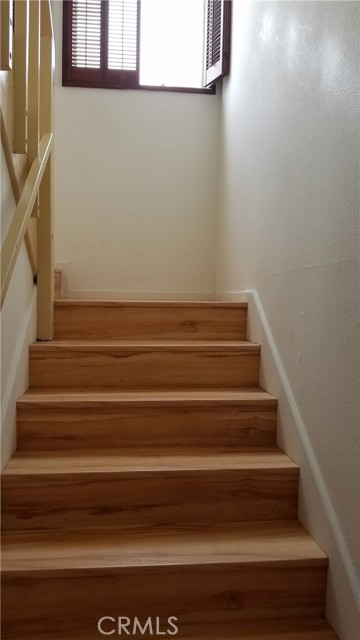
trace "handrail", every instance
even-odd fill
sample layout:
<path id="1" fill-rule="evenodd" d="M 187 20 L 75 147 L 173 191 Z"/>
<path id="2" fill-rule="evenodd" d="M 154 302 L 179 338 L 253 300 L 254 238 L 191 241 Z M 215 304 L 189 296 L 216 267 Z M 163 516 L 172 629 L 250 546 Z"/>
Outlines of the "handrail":
<path id="1" fill-rule="evenodd" d="M 0 107 L 1 131 L 1 140 L 9 175 L 16 204 L 18 205 L 20 198 L 20 190 L 16 173 L 12 157 L 12 153 L 3 115 L 2 109 Z M 25 234 L 25 240 L 32 271 L 34 278 L 37 272 L 36 258 L 33 249 L 28 229 Z"/>
<path id="2" fill-rule="evenodd" d="M 51 0 L 24 0 L 15 4 L 16 17 L 14 33 L 10 24 L 1 24 L 1 34 L 9 27 L 14 41 L 14 57 L 16 73 L 11 70 L 6 71 L 6 91 L 13 94 L 14 115 L 13 122 L 9 118 L 9 123 L 1 122 L 2 146 L 5 154 L 16 203 L 16 208 L 1 251 L 1 277 L 0 306 L 2 307 L 7 293 L 21 245 L 24 239 L 28 248 L 30 261 L 36 274 L 37 292 L 37 340 L 52 340 L 54 336 L 54 275 L 53 204 L 52 119 L 52 96 L 54 72 L 54 36 L 52 20 Z M 26 156 L 27 176 L 24 186 L 14 171 L 13 150 Z M 5 124 L 11 125 L 12 143 L 10 147 Z M 2 5 L 12 0 L 1 0 Z"/>
<path id="3" fill-rule="evenodd" d="M 53 143 L 53 133 L 48 133 L 43 135 L 39 144 L 39 155 L 33 161 L 17 206 L 1 251 L 1 308 L 2 308 L 21 245 L 28 227 L 35 202 L 38 196 L 40 186 L 50 155 Z"/>

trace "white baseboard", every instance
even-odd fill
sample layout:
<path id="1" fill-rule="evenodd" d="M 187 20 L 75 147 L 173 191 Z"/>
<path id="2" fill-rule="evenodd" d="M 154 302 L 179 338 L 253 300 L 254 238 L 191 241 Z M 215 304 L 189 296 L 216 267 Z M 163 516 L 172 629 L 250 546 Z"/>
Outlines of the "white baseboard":
<path id="1" fill-rule="evenodd" d="M 209 293 L 199 292 L 174 292 L 152 291 L 121 291 L 85 290 L 68 290 L 65 297 L 70 299 L 109 300 L 160 301 L 214 301 L 214 295 Z"/>
<path id="2" fill-rule="evenodd" d="M 261 370 L 260 385 L 279 398 L 278 444 L 300 467 L 299 510 L 299 519 L 310 532 L 329 557 L 326 615 L 342 640 L 358 640 L 360 636 L 360 586 L 346 541 L 323 476 L 305 424 L 295 398 L 267 319 L 257 290 L 217 294 L 216 299 L 228 301 L 248 301 L 248 338 L 261 344 Z"/>
<path id="3" fill-rule="evenodd" d="M 62 271 L 62 297 L 68 299 L 110 300 L 147 301 L 215 301 L 215 291 L 145 291 L 123 290 L 102 290 L 98 289 L 92 290 L 74 288 L 72 284 L 71 271 L 71 262 L 56 262 L 55 267 Z"/>
<path id="4" fill-rule="evenodd" d="M 29 344 L 36 339 L 36 312 L 37 290 L 34 286 L 29 305 L 23 319 L 14 351 L 9 371 L 7 375 L 7 380 L 1 400 L 1 469 L 6 464 L 14 452 L 16 445 L 16 403 L 18 399 L 27 389 L 29 385 Z"/>

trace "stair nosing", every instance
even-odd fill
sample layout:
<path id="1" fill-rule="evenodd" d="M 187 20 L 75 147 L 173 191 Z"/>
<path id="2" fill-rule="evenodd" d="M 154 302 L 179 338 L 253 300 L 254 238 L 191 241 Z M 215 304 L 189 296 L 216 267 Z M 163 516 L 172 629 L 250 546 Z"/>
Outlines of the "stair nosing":
<path id="1" fill-rule="evenodd" d="M 212 567 L 229 569 L 229 566 L 236 568 L 248 567 L 254 564 L 257 568 L 274 566 L 287 568 L 306 567 L 322 567 L 326 568 L 328 565 L 328 560 L 319 558 L 303 559 L 263 560 L 247 562 L 234 560 L 223 561 L 206 561 L 200 558 L 197 562 L 189 563 L 178 563 L 174 562 L 158 563 L 136 564 L 116 566 L 111 567 L 104 565 L 88 567 L 71 567 L 51 569 L 39 568 L 22 568 L 12 570 L 4 569 L 1 572 L 2 579 L 10 574 L 11 576 L 31 573 L 35 573 L 37 577 L 44 577 L 55 574 L 84 576 L 85 577 L 92 573 L 97 574 L 100 570 L 102 575 L 119 575 L 119 571 L 128 572 L 133 570 L 156 569 L 175 569 L 179 571 L 191 568 L 199 570 Z"/>
<path id="2" fill-rule="evenodd" d="M 165 301 L 127 300 L 105 299 L 65 299 L 55 299 L 55 307 L 67 307 L 76 306 L 80 307 L 85 306 L 111 307 L 156 308 L 211 308 L 215 309 L 220 308 L 239 309 L 248 307 L 248 302 L 231 302 L 210 300 L 208 301 Z"/>
<path id="3" fill-rule="evenodd" d="M 5 561 L 5 571 L 12 575 L 23 571 L 36 572 L 72 571 L 77 572 L 127 570 L 140 568 L 171 567 L 177 568 L 247 566 L 327 566 L 328 558 L 324 552 L 297 520 L 285 520 L 274 522 L 270 521 L 242 523 L 221 525 L 205 530 L 205 549 L 200 547 L 204 544 L 204 527 L 185 527 L 180 531 L 173 527 L 161 528 L 124 529 L 120 532 L 116 530 L 68 530 L 65 535 L 45 530 L 21 533 L 6 532 L 3 542 Z M 12 566 L 11 547 L 15 553 L 19 544 L 25 544 L 25 549 L 29 555 L 15 561 L 16 567 Z M 55 563 L 61 559 L 65 562 L 61 567 L 51 566 L 45 567 L 46 563 Z M 78 560 L 77 549 L 85 545 L 86 551 Z M 278 537 L 282 538 L 281 546 L 274 542 Z M 46 554 L 46 540 L 51 549 Z M 250 542 L 255 531 L 255 543 Z M 107 556 L 103 550 L 111 548 Z M 288 545 L 285 553 L 278 550 L 284 548 Z M 22 543 L 23 539 L 30 539 L 28 543 Z M 7 548 L 11 556 L 6 559 Z M 304 547 L 299 554 L 299 545 Z M 38 553 L 40 548 L 45 554 Z M 251 543 L 255 545 L 251 550 Z"/>
<path id="4" fill-rule="evenodd" d="M 170 406 L 203 407 L 210 406 L 231 406 L 265 408 L 277 407 L 278 399 L 262 389 L 226 390 L 205 391 L 197 390 L 176 390 L 122 391 L 115 391 L 107 389 L 98 389 L 82 391 L 75 389 L 62 389 L 55 391 L 51 388 L 34 388 L 27 391 L 17 402 L 18 408 L 22 409 L 41 406 L 72 406 L 78 408 L 117 405 L 121 406 L 152 407 L 156 405 L 165 407 Z"/>
<path id="5" fill-rule="evenodd" d="M 101 351 L 103 352 L 116 350 L 127 351 L 157 352 L 161 351 L 182 352 L 192 352 L 202 350 L 209 352 L 229 351 L 232 352 L 255 353 L 260 352 L 260 345 L 247 340 L 140 340 L 135 340 L 107 339 L 103 340 L 59 339 L 55 339 L 51 341 L 42 341 L 36 342 L 30 345 L 30 353 L 40 352 L 44 350 L 50 352 L 55 352 L 59 350 L 96 352 Z"/>
<path id="6" fill-rule="evenodd" d="M 62 478 L 66 476 L 75 477 L 89 475 L 96 477 L 101 474 L 118 476 L 123 478 L 139 476 L 143 478 L 148 475 L 152 477 L 164 475 L 197 475 L 201 476 L 222 473 L 246 473 L 250 472 L 283 471 L 299 474 L 299 467 L 289 456 L 276 447 L 259 447 L 253 448 L 247 447 L 242 451 L 223 452 L 211 451 L 202 449 L 192 450 L 190 454 L 179 453 L 168 449 L 161 449 L 145 453 L 127 449 L 114 451 L 110 450 L 94 451 L 90 450 L 82 451 L 42 451 L 36 454 L 32 451 L 19 452 L 14 455 L 2 472 L 3 479 L 5 478 L 29 476 L 33 477 L 58 476 Z M 80 459 L 86 464 L 82 467 L 76 466 Z M 48 461 L 48 466 L 42 467 L 40 461 Z M 271 461 L 271 456 L 277 456 L 275 460 Z M 63 460 L 64 466 L 60 466 Z"/>

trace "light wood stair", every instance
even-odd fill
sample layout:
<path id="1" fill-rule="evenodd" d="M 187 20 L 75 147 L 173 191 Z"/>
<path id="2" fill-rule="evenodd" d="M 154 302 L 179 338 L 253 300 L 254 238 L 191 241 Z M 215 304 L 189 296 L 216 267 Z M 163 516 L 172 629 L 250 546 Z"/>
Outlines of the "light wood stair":
<path id="1" fill-rule="evenodd" d="M 65 340 L 85 339 L 90 340 L 99 339 L 156 340 L 246 340 L 247 307 L 246 303 L 198 302 L 128 302 L 103 300 L 97 301 L 64 299 L 55 301 L 55 338 Z"/>
<path id="2" fill-rule="evenodd" d="M 26 600 L 27 614 L 35 626 L 39 615 L 50 615 L 53 621 L 62 617 L 75 619 L 77 610 L 83 612 L 80 620 L 74 623 L 74 631 L 83 627 L 85 611 L 89 628 L 94 627 L 104 611 L 115 611 L 120 600 L 122 610 L 146 619 L 157 611 L 158 615 L 166 619 L 176 612 L 183 625 L 204 617 L 215 622 L 241 620 L 244 616 L 272 618 L 275 610 L 285 616 L 318 616 L 322 614 L 327 561 L 324 555 L 297 523 L 269 523 L 255 524 L 200 529 L 194 528 L 135 530 L 124 535 L 117 532 L 57 534 L 32 534 L 24 539 L 20 536 L 12 537 L 10 546 L 13 556 L 8 559 L 11 569 L 5 571 L 5 583 L 8 588 L 9 606 L 13 611 L 12 625 L 16 625 L 16 609 L 20 609 L 20 602 L 14 602 L 12 584 L 17 589 L 21 580 L 22 612 Z M 56 579 L 56 591 L 43 594 L 43 581 Z M 89 589 L 88 580 L 91 575 L 96 576 L 96 589 Z M 268 590 L 266 601 L 262 595 L 264 589 Z M 75 595 L 66 587 L 70 582 Z"/>
<path id="3" fill-rule="evenodd" d="M 30 346 L 30 380 L 33 388 L 61 388 L 108 389 L 218 389 L 257 387 L 259 382 L 260 346 L 247 341 L 235 341 L 173 340 L 169 341 L 153 340 L 55 340 L 50 343 L 37 343 Z"/>
<path id="4" fill-rule="evenodd" d="M 150 454 L 111 450 L 100 452 L 69 452 L 16 454 L 3 473 L 2 530 L 43 529 L 74 528 L 74 509 L 76 509 L 76 527 L 125 527 L 129 524 L 136 525 L 196 523 L 233 522 L 248 520 L 270 520 L 296 518 L 297 509 L 298 467 L 279 451 L 271 450 L 228 453 L 193 451 L 182 455 L 160 451 Z M 74 487 L 76 487 L 76 503 L 74 506 Z"/>
<path id="5" fill-rule="evenodd" d="M 219 303 L 138 303 L 58 300 L 55 304 L 56 341 L 36 344 L 30 347 L 30 389 L 18 402 L 18 449 L 4 471 L 2 481 L 2 523 L 3 639 L 52 640 L 89 640 L 102 637 L 96 626 L 101 616 L 112 616 L 177 618 L 180 638 L 204 640 L 244 639 L 261 640 L 333 640 L 337 637 L 324 618 L 327 557 L 297 520 L 298 466 L 276 447 L 277 400 L 259 387 L 260 346 L 246 341 L 246 305 Z"/>
<path id="6" fill-rule="evenodd" d="M 18 422 L 18 450 L 47 451 L 75 449 L 104 449 L 110 445 L 115 448 L 132 448 L 147 449 L 163 447 L 189 450 L 193 447 L 198 448 L 233 450 L 240 446 L 276 446 L 277 399 L 258 388 L 245 390 L 179 391 L 101 391 L 81 392 L 71 389 L 48 391 L 30 390 L 19 400 L 17 408 Z"/>

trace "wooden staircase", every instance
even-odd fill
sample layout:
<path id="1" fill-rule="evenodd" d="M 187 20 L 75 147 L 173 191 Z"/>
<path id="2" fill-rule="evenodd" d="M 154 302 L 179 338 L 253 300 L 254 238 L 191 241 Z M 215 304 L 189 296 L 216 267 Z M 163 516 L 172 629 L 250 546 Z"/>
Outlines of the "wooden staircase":
<path id="1" fill-rule="evenodd" d="M 178 637 L 193 640 L 249 639 L 254 640 L 333 640 L 337 637 L 324 618 L 327 558 L 297 520 L 298 466 L 276 447 L 277 400 L 259 387 L 260 346 L 246 341 L 246 304 L 206 303 L 156 303 L 58 300 L 55 304 L 55 341 L 33 344 L 30 349 L 30 389 L 18 402 L 18 449 L 2 475 L 2 581 L 3 640 L 88 640 L 105 637 L 97 628 L 99 618 L 137 617 L 143 624 L 151 616 L 153 634 L 137 631 L 136 638 L 153 636 L 156 617 L 160 620 L 159 636 L 167 637 L 168 618 L 177 617 Z M 104 630 L 119 635 L 115 623 L 107 619 Z"/>

